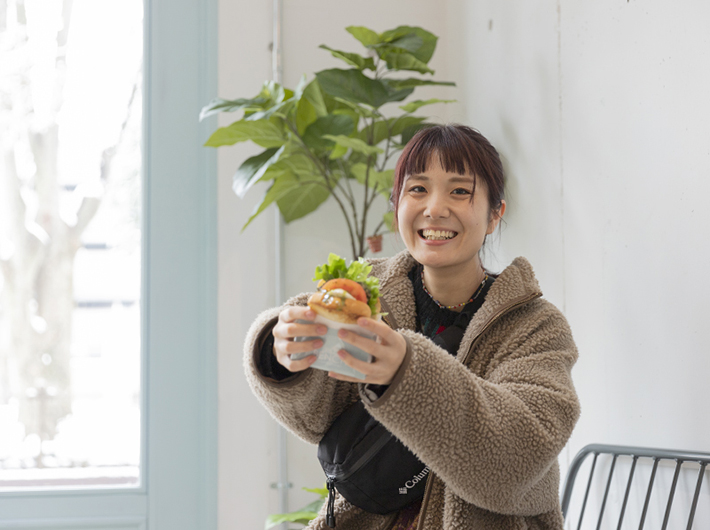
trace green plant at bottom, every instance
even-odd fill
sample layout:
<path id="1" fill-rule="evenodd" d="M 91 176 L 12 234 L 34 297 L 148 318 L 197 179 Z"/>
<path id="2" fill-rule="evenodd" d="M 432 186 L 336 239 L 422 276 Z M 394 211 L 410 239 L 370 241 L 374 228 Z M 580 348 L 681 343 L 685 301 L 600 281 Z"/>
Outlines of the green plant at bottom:
<path id="1" fill-rule="evenodd" d="M 267 530 L 285 522 L 296 523 L 306 525 L 317 516 L 320 509 L 328 496 L 328 492 L 327 488 L 305 488 L 304 486 L 303 490 L 317 494 L 319 498 L 298 510 L 283 514 L 273 514 L 268 516 L 265 523 L 265 530 Z"/>
<path id="2" fill-rule="evenodd" d="M 402 26 L 380 33 L 361 26 L 351 26 L 345 29 L 365 47 L 365 55 L 336 50 L 324 45 L 319 46 L 348 65 L 347 69 L 330 69 L 319 71 L 309 83 L 304 76 L 294 91 L 269 80 L 255 97 L 232 100 L 216 99 L 202 109 L 201 118 L 221 112 L 243 111 L 243 117 L 228 126 L 218 128 L 204 145 L 214 147 L 227 146 L 250 140 L 265 150 L 243 162 L 234 175 L 232 188 L 241 198 L 256 182 L 272 182 L 243 229 L 247 226 L 271 204 L 276 203 L 287 223 L 312 213 L 331 196 L 335 200 L 346 222 L 354 260 L 367 253 L 366 239 L 392 229 L 393 214 L 389 211 L 373 230 L 367 226 L 369 211 L 376 200 L 389 201 L 393 184 L 392 159 L 416 132 L 427 125 L 425 117 L 413 115 L 422 107 L 436 103 L 447 103 L 454 100 L 431 99 L 411 101 L 398 106 L 399 110 L 382 108 L 387 104 L 403 102 L 418 86 L 455 84 L 419 77 L 394 78 L 391 73 L 412 72 L 426 76 L 435 73 L 428 65 L 439 38 L 420 27 Z"/>

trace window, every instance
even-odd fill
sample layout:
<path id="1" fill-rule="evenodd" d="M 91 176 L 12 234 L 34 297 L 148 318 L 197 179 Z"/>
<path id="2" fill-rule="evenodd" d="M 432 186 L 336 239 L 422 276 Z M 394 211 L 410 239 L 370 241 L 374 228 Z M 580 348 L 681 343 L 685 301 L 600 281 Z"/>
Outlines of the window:
<path id="1" fill-rule="evenodd" d="M 0 528 L 42 528 L 188 530 L 216 528 L 216 203 L 214 177 L 214 154 L 201 147 L 215 123 L 197 123 L 200 106 L 216 95 L 216 0 L 145 0 L 144 5 L 142 196 L 141 231 L 141 286 L 140 299 L 141 337 L 140 454 L 141 474 L 138 486 L 48 489 L 0 492 Z M 87 226 L 82 259 L 77 249 L 75 267 L 103 267 L 84 261 L 121 248 L 118 242 L 91 236 Z M 94 300 L 95 311 L 115 311 L 128 320 L 133 309 L 129 299 L 111 297 L 111 308 L 102 307 L 103 296 L 88 294 L 91 286 L 78 283 L 73 287 L 78 302 Z M 0 24 L 4 34 L 10 19 L 4 14 L 25 7 L 35 0 L 0 0 Z M 86 339 L 82 351 L 89 362 L 103 346 Z M 70 0 L 45 0 L 40 3 L 45 11 Z M 110 0 L 73 0 L 74 5 L 101 4 Z M 113 371 L 109 383 L 123 387 L 121 376 Z M 80 112 L 98 117 L 98 110 L 87 106 Z M 71 194 L 71 182 L 61 193 Z M 118 14 L 109 25 L 120 22 Z M 0 71 L 9 67 L 3 60 Z M 0 468 L 0 480 L 6 472 Z"/>
<path id="2" fill-rule="evenodd" d="M 0 41 L 3 131 L 0 146 L 5 158 L 0 226 L 1 281 L 0 286 L 0 434 L 0 491 L 33 487 L 138 486 L 140 454 L 140 264 L 141 235 L 140 152 L 142 121 L 142 1 L 136 0 L 73 1 L 10 0 L 5 4 L 4 27 Z"/>

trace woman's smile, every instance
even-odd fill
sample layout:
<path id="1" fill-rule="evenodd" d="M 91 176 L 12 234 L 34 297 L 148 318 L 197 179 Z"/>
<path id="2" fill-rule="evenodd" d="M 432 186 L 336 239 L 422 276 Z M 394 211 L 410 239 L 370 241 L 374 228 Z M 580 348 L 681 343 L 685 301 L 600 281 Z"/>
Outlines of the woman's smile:
<path id="1" fill-rule="evenodd" d="M 428 241 L 445 241 L 453 239 L 457 234 L 457 232 L 448 230 L 434 229 L 423 229 L 418 231 L 420 237 Z"/>

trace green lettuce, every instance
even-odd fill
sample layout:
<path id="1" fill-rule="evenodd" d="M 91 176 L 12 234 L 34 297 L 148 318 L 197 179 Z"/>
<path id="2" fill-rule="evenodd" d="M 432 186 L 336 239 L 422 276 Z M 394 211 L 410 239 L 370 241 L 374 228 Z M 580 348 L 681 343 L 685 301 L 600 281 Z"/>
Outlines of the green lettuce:
<path id="1" fill-rule="evenodd" d="M 376 308 L 376 304 L 379 297 L 379 282 L 378 278 L 368 276 L 372 270 L 372 266 L 362 258 L 347 265 L 345 259 L 333 253 L 330 252 L 327 263 L 316 267 L 314 281 L 322 280 L 327 281 L 337 278 L 346 278 L 360 283 L 364 288 L 368 295 L 368 304 L 373 315 L 377 313 Z"/>

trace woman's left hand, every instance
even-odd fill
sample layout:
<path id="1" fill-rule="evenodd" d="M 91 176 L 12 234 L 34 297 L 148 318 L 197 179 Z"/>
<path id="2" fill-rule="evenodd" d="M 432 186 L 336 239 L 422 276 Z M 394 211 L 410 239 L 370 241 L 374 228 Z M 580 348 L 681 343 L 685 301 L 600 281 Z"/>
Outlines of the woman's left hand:
<path id="1" fill-rule="evenodd" d="M 358 325 L 367 331 L 375 334 L 380 338 L 379 342 L 343 329 L 339 330 L 338 335 L 342 340 L 351 344 L 372 355 L 374 359 L 370 363 L 357 359 L 344 350 L 340 350 L 338 354 L 347 365 L 366 375 L 366 380 L 357 379 L 333 372 L 329 372 L 329 376 L 335 379 L 359 383 L 366 383 L 386 385 L 391 383 L 402 363 L 406 353 L 406 342 L 403 336 L 383 322 L 361 317 L 358 321 Z"/>

